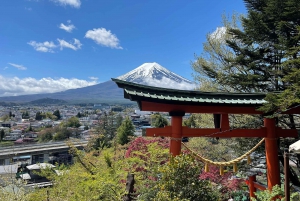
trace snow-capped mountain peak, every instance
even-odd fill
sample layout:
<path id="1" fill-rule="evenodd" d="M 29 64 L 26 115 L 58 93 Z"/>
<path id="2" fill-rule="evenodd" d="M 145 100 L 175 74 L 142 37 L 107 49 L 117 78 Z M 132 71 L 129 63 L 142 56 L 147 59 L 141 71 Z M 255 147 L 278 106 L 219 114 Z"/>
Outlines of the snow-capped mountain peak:
<path id="1" fill-rule="evenodd" d="M 117 78 L 118 79 L 130 82 L 152 86 L 155 86 L 167 88 L 184 89 L 188 90 L 196 88 L 195 87 L 195 85 L 190 81 L 174 73 L 163 67 L 159 64 L 155 62 L 151 63 L 145 63 L 131 71 Z"/>

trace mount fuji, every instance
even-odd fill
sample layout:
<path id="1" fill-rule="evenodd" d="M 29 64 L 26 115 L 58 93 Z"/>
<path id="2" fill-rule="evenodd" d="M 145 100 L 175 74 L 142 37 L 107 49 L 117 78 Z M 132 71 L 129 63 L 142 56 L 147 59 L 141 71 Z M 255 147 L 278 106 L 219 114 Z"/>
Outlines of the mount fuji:
<path id="1" fill-rule="evenodd" d="M 102 83 L 91 86 L 76 89 L 72 89 L 60 92 L 43 94 L 39 94 L 27 95 L 4 97 L 0 97 L 0 101 L 9 102 L 16 102 L 23 103 L 45 98 L 58 99 L 67 101 L 75 103 L 84 103 L 82 102 L 91 103 L 118 103 L 129 102 L 123 96 L 123 90 L 117 87 L 117 85 L 112 81 L 107 81 Z M 195 88 L 195 84 L 192 82 L 172 72 L 158 64 L 159 63 L 145 63 L 131 71 L 121 76 L 117 77 L 117 79 L 140 84 L 160 87 L 167 88 L 180 89 L 187 90 L 191 90 Z"/>
<path id="2" fill-rule="evenodd" d="M 195 84 L 192 82 L 174 73 L 163 67 L 157 63 L 153 62 L 155 63 L 145 63 L 131 71 L 121 76 L 117 77 L 117 79 L 123 80 L 128 82 L 132 82 L 145 85 L 161 87 L 166 88 L 170 88 L 170 86 L 175 89 L 179 89 L 190 90 L 195 88 Z"/>

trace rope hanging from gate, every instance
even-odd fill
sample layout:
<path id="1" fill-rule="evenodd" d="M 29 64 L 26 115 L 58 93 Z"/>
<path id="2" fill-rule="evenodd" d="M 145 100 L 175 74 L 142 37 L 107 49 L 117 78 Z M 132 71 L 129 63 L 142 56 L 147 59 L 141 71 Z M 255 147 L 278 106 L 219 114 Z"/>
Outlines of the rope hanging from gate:
<path id="1" fill-rule="evenodd" d="M 237 158 L 230 161 L 224 162 L 215 162 L 205 158 L 201 156 L 189 148 L 188 148 L 186 144 L 182 142 L 182 145 L 196 157 L 204 163 L 205 163 L 205 172 L 209 172 L 209 167 L 210 163 L 212 165 L 220 166 L 220 175 L 223 175 L 224 173 L 224 166 L 233 166 L 233 172 L 237 172 L 237 162 L 239 162 L 243 159 L 247 157 L 247 163 L 250 164 L 251 162 L 250 154 L 254 151 L 263 143 L 265 139 L 263 138 L 262 140 L 251 149 L 247 152 L 241 156 Z"/>

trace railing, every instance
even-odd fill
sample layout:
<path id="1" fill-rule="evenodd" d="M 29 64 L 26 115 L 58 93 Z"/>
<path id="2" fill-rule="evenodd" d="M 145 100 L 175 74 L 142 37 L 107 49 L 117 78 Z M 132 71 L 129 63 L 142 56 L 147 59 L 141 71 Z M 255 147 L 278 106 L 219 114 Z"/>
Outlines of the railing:
<path id="1" fill-rule="evenodd" d="M 256 180 L 256 175 L 251 175 L 247 181 L 246 179 L 246 184 L 248 185 L 249 189 L 250 197 L 255 197 L 255 194 L 254 193 L 258 190 L 256 189 L 262 190 L 266 190 L 267 188 L 267 186 L 259 183 Z"/>
<path id="2" fill-rule="evenodd" d="M 0 148 L 0 156 L 3 156 L 8 155 L 12 153 L 17 154 L 21 152 L 32 151 L 30 152 L 38 151 L 44 149 L 59 148 L 63 148 L 68 146 L 67 143 L 69 142 L 65 141 L 60 141 L 62 142 L 41 143 L 33 144 L 21 145 L 17 145 L 8 147 L 4 147 Z M 86 146 L 88 142 L 89 141 L 75 141 L 71 142 L 74 146 Z"/>
<path id="3" fill-rule="evenodd" d="M 26 147 L 33 147 L 46 145 L 47 146 L 49 145 L 50 146 L 54 145 L 53 146 L 61 144 L 66 144 L 67 141 L 59 141 L 57 142 L 53 142 L 41 143 L 27 144 L 13 145 L 2 147 L 0 147 L 0 151 L 7 149 L 21 148 Z M 79 142 L 80 143 L 86 143 L 89 141 L 83 140 L 79 140 L 81 141 L 77 141 L 71 142 L 75 144 Z"/>

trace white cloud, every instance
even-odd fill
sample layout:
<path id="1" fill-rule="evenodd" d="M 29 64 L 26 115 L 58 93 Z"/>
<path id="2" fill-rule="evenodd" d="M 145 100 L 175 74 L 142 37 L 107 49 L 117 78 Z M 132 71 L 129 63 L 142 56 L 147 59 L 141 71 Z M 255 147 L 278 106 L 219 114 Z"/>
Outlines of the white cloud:
<path id="1" fill-rule="evenodd" d="M 25 7 L 25 10 L 32 11 L 32 8 L 30 7 Z"/>
<path id="2" fill-rule="evenodd" d="M 179 83 L 168 78 L 163 77 L 161 80 L 151 78 L 147 78 L 147 77 L 143 80 L 143 84 L 150 86 L 160 87 L 165 88 L 177 89 L 184 90 L 193 90 L 197 87 L 196 86 L 195 84 L 191 84 L 186 82 L 183 82 Z"/>
<path id="3" fill-rule="evenodd" d="M 74 28 L 75 30 L 75 26 L 72 24 L 66 25 L 65 26 L 62 22 L 59 27 L 59 28 L 64 30 L 70 33 L 71 33 Z"/>
<path id="4" fill-rule="evenodd" d="M 117 35 L 112 34 L 110 30 L 106 30 L 105 28 L 99 28 L 95 29 L 86 31 L 85 38 L 88 38 L 94 40 L 97 44 L 112 48 L 119 49 L 124 49 L 120 46 L 119 41 L 119 39 L 115 36 Z"/>
<path id="5" fill-rule="evenodd" d="M 53 53 L 54 52 L 53 49 L 57 47 L 52 41 L 48 42 L 49 41 L 42 42 L 44 43 L 39 43 L 35 41 L 31 41 L 26 44 L 28 44 L 32 46 L 36 51 L 45 52 L 49 52 Z"/>
<path id="6" fill-rule="evenodd" d="M 80 8 L 81 4 L 81 1 L 79 0 L 50 0 L 52 1 L 59 4 L 63 6 L 68 6 L 66 5 L 72 6 L 76 8 Z"/>
<path id="7" fill-rule="evenodd" d="M 7 66 L 2 69 L 5 70 L 9 68 Z"/>
<path id="8" fill-rule="evenodd" d="M 90 77 L 88 78 L 95 81 L 98 80 L 98 77 L 92 77 L 94 76 Z"/>
<path id="9" fill-rule="evenodd" d="M 37 79 L 29 77 L 27 78 L 22 78 L 22 79 L 17 77 L 9 78 L 4 77 L 0 75 L 0 96 L 13 96 L 30 94 L 49 93 L 57 92 L 66 90 L 71 89 L 79 88 L 93 85 L 97 84 L 97 82 L 93 80 L 93 81 L 82 80 L 74 78 L 71 79 L 63 78 L 56 79 L 48 78 Z"/>
<path id="10" fill-rule="evenodd" d="M 69 48 L 75 50 L 81 49 L 82 44 L 80 42 L 78 39 L 74 38 L 74 40 L 73 44 L 70 43 L 62 39 L 57 39 L 59 43 L 60 49 L 62 50 L 64 48 Z"/>
<path id="11" fill-rule="evenodd" d="M 220 39 L 225 40 L 226 30 L 227 30 L 226 27 L 217 27 L 215 31 L 212 33 L 211 33 L 209 37 L 213 39 Z"/>
<path id="12" fill-rule="evenodd" d="M 27 68 L 22 65 L 11 63 L 7 63 L 10 65 L 20 70 L 26 70 Z"/>

